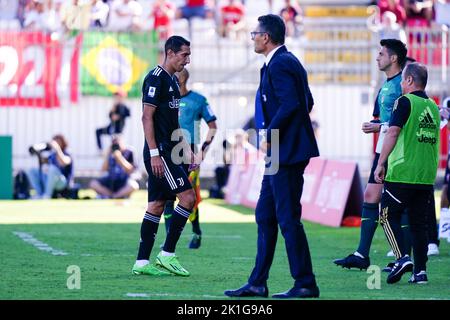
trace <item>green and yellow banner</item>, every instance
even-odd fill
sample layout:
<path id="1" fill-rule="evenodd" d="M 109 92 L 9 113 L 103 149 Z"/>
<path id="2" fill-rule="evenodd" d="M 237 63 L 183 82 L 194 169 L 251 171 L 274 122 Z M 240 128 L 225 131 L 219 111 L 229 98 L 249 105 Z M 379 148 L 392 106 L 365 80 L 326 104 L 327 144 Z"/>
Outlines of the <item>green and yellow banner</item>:
<path id="1" fill-rule="evenodd" d="M 142 33 L 121 33 L 99 32 L 85 32 L 83 35 L 83 42 L 81 62 L 81 91 L 83 95 L 95 95 L 108 96 L 120 90 L 127 92 L 128 97 L 140 97 L 142 82 L 145 76 L 152 67 L 156 66 L 158 55 L 158 41 L 157 34 L 152 31 Z"/>

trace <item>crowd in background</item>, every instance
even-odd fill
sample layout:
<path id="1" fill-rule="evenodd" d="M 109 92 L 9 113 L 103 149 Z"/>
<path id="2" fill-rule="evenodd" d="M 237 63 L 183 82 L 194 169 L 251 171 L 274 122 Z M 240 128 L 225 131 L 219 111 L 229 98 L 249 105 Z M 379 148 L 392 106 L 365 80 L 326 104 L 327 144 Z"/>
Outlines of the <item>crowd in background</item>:
<path id="1" fill-rule="evenodd" d="M 0 0 L 0 29 L 11 29 L 38 30 L 50 32 L 64 32 L 70 30 L 101 30 L 119 32 L 136 32 L 146 30 L 157 30 L 160 40 L 164 40 L 173 34 L 172 24 L 175 19 L 186 19 L 190 22 L 192 18 L 209 19 L 215 21 L 217 34 L 222 37 L 228 37 L 239 38 L 248 31 L 246 24 L 246 5 L 245 0 L 195 0 L 177 1 L 177 4 L 170 0 Z M 395 38 L 406 42 L 405 27 L 414 28 L 414 27 L 427 28 L 437 24 L 445 24 L 450 25 L 450 0 L 373 0 L 375 12 L 368 20 L 368 26 L 370 30 L 379 33 L 380 38 Z M 303 11 L 300 5 L 302 0 L 278 0 L 282 6 L 277 12 L 283 19 L 287 28 L 286 33 L 287 37 L 297 37 L 301 34 L 303 18 Z M 269 10 L 273 12 L 274 0 L 267 0 Z"/>
<path id="2" fill-rule="evenodd" d="M 425 30 L 428 28 L 443 24 L 450 26 L 450 0 L 376 0 L 375 11 L 367 22 L 370 30 L 378 33 L 381 39 L 386 39 L 391 38 L 398 39 L 407 44 L 405 28 Z"/>
<path id="3" fill-rule="evenodd" d="M 178 7 L 173 1 L 167 0 L 33 0 L 0 0 L 0 29 L 11 29 L 36 30 L 51 32 L 58 32 L 70 30 L 101 30 L 121 32 L 134 32 L 144 30 L 157 30 L 161 39 L 167 39 L 172 33 L 172 20 L 177 19 L 188 19 L 197 18 L 214 20 L 217 24 L 217 33 L 224 37 L 245 29 L 245 20 L 246 8 L 244 0 L 187 0 L 182 3 L 178 1 Z M 296 30 L 301 22 L 302 11 L 297 0 L 285 0 L 283 8 L 278 12 L 286 23 L 288 36 L 298 34 Z M 273 8 L 273 1 L 268 0 L 269 9 Z"/>

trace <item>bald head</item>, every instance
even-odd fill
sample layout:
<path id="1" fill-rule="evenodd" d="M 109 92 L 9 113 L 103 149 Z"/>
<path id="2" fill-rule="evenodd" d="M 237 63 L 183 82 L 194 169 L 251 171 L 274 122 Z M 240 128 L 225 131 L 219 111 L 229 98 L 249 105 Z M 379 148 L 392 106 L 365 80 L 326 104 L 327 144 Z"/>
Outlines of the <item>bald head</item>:
<path id="1" fill-rule="evenodd" d="M 404 71 L 406 77 L 410 76 L 415 81 L 416 85 L 424 89 L 426 87 L 427 83 L 428 74 L 427 72 L 427 68 L 422 64 L 416 62 L 407 65 Z"/>
<path id="2" fill-rule="evenodd" d="M 427 84 L 428 74 L 426 66 L 416 62 L 414 62 L 406 65 L 403 71 L 402 78 L 402 87 L 403 93 L 408 93 L 419 90 L 424 91 Z"/>

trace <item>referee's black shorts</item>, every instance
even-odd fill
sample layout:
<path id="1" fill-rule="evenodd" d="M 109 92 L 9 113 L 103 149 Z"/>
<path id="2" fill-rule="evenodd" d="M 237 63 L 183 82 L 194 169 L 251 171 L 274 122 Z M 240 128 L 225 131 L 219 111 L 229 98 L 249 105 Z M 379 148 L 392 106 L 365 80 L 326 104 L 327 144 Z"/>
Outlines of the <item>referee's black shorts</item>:
<path id="1" fill-rule="evenodd" d="M 177 194 L 187 190 L 192 189 L 186 170 L 182 165 L 177 165 L 172 162 L 170 156 L 162 154 L 160 155 L 164 165 L 164 177 L 159 178 L 154 175 L 152 171 L 150 159 L 144 162 L 146 170 L 148 174 L 148 202 L 159 200 L 175 200 Z"/>

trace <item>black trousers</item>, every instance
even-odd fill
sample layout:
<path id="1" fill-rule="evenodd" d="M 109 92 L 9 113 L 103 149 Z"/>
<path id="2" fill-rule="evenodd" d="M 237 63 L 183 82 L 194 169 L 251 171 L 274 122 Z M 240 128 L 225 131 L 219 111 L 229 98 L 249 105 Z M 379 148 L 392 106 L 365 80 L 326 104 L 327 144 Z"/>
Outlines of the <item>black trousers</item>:
<path id="1" fill-rule="evenodd" d="M 295 281 L 294 286 L 298 288 L 315 288 L 316 284 L 307 237 L 301 219 L 301 206 L 300 201 L 304 184 L 303 173 L 309 161 L 305 161 L 298 164 L 287 166 L 280 166 L 278 173 L 271 175 L 264 175 L 259 198 L 255 212 L 255 216 L 258 227 L 257 254 L 254 268 L 247 283 L 258 286 L 264 286 L 269 276 L 269 271 L 273 261 L 278 234 L 279 227 L 284 239 L 291 275 Z"/>

